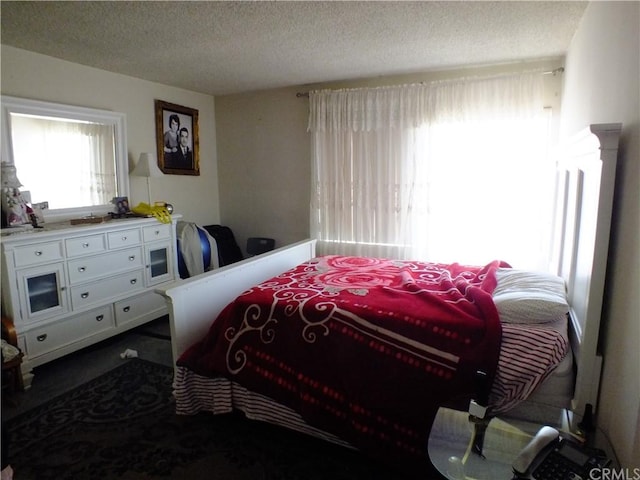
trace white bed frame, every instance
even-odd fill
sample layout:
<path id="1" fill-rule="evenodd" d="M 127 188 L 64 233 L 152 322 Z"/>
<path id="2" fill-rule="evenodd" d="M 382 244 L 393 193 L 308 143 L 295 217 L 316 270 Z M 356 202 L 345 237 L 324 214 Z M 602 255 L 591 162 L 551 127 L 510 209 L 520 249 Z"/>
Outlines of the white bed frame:
<path id="1" fill-rule="evenodd" d="M 558 152 L 558 170 L 556 232 L 557 273 L 566 280 L 571 311 L 570 338 L 576 364 L 576 382 L 571 410 L 580 415 L 584 413 L 586 405 L 590 404 L 595 414 L 597 407 L 603 359 L 598 346 L 607 263 L 618 148 L 622 124 L 593 124 L 565 143 Z"/>
<path id="2" fill-rule="evenodd" d="M 602 358 L 598 351 L 598 342 L 608 246 L 618 141 L 621 124 L 593 125 L 566 144 L 559 159 L 556 232 L 561 232 L 555 240 L 558 274 L 566 279 L 571 306 L 571 339 L 577 367 L 577 376 L 572 408 L 573 412 L 582 413 L 587 403 L 596 408 L 602 362 Z M 188 279 L 180 281 L 157 291 L 166 297 L 170 314 L 172 345 L 174 361 L 191 345 L 205 335 L 212 321 L 228 303 L 250 287 L 279 274 L 315 256 L 315 240 L 307 240 Z"/>
<path id="3" fill-rule="evenodd" d="M 239 295 L 253 286 L 271 278 L 315 257 L 316 240 L 306 240 L 271 251 L 188 279 L 182 280 L 157 291 L 168 299 L 174 365 L 182 352 L 206 334 L 212 322 L 228 303 L 232 301 Z"/>

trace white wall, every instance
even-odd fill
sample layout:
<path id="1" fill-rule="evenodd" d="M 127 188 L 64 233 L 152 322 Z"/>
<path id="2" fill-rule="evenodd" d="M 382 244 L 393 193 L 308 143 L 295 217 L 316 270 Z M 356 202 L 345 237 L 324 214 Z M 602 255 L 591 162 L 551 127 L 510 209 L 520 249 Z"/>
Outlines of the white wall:
<path id="1" fill-rule="evenodd" d="M 311 174 L 310 151 L 310 138 L 307 132 L 308 99 L 296 97 L 296 89 L 278 89 L 273 91 L 216 97 L 216 122 L 218 130 L 218 164 L 220 179 L 221 217 L 222 223 L 231 227 L 243 251 L 248 237 L 257 236 L 275 238 L 277 248 L 309 237 L 310 178 Z"/>
<path id="2" fill-rule="evenodd" d="M 591 2 L 572 41 L 566 60 L 565 85 L 562 104 L 561 129 L 563 135 L 570 135 L 593 123 L 623 122 L 621 151 L 618 166 L 608 270 L 603 317 L 604 329 L 604 368 L 599 405 L 598 422 L 610 438 L 623 466 L 640 468 L 640 178 L 640 66 L 640 2 Z"/>
<path id="3" fill-rule="evenodd" d="M 162 178 L 151 178 L 151 189 L 152 201 L 165 200 L 174 205 L 176 213 L 182 213 L 185 219 L 201 224 L 219 223 L 219 205 L 216 145 L 215 108 L 214 97 L 113 73 L 2 45 L 1 50 L 1 77 L 0 88 L 3 95 L 8 95 L 123 112 L 127 114 L 128 153 L 130 167 L 134 166 L 141 152 L 156 152 L 154 98 L 198 110 L 199 118 L 200 176 L 166 175 Z M 148 201 L 146 178 L 130 177 L 131 190 L 130 201 L 134 205 L 141 201 Z"/>

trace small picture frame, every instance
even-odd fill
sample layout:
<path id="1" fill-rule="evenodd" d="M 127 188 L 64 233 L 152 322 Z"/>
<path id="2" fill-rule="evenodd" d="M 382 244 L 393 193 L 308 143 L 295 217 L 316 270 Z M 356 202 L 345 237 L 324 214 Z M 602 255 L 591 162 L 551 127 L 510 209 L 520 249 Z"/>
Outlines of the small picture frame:
<path id="1" fill-rule="evenodd" d="M 129 204 L 128 197 L 124 196 L 122 197 L 114 197 L 113 202 L 115 205 L 115 209 L 117 214 L 120 215 L 125 215 L 129 213 L 130 213 L 130 208 Z"/>
<path id="2" fill-rule="evenodd" d="M 42 205 L 47 202 L 43 202 L 39 203 L 36 203 L 32 204 L 32 208 L 38 225 L 41 225 L 45 223 L 45 220 L 43 210 L 45 210 L 46 209 L 42 207 Z"/>
<path id="3" fill-rule="evenodd" d="M 158 166 L 165 174 L 188 175 L 200 175 L 199 168 L 199 144 L 198 121 L 198 110 L 174 104 L 159 100 L 155 100 L 155 114 L 158 160 Z"/>

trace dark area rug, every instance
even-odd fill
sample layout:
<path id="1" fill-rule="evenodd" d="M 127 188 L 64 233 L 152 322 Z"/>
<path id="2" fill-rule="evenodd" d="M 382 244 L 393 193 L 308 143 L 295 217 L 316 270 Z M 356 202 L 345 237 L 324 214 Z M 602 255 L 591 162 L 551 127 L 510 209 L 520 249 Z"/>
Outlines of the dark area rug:
<path id="1" fill-rule="evenodd" d="M 148 479 L 285 480 L 348 479 L 377 480 L 406 480 L 405 476 L 354 451 L 268 424 L 248 420 L 239 414 L 182 416 L 175 415 L 171 392 L 172 368 L 135 358 L 99 377 L 22 414 L 5 423 L 10 443 L 9 458 L 17 480 Z"/>

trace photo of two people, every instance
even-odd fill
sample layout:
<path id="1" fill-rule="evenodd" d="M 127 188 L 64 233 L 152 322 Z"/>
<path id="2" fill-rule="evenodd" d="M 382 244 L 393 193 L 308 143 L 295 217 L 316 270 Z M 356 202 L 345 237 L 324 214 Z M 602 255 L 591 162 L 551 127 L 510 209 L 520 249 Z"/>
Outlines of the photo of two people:
<path id="1" fill-rule="evenodd" d="M 166 174 L 199 175 L 197 120 L 198 116 L 197 110 L 156 100 L 156 124 L 158 148 L 158 164 L 161 170 Z"/>

